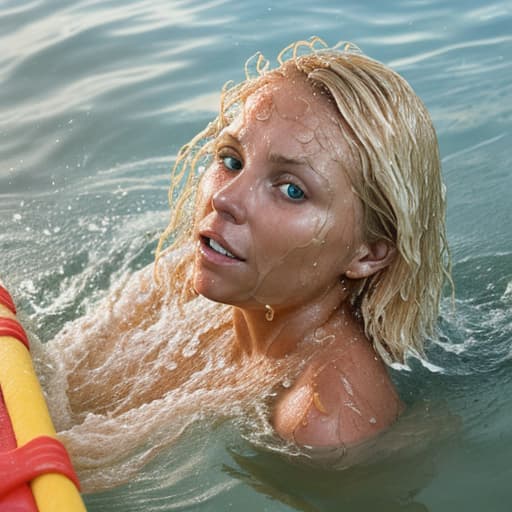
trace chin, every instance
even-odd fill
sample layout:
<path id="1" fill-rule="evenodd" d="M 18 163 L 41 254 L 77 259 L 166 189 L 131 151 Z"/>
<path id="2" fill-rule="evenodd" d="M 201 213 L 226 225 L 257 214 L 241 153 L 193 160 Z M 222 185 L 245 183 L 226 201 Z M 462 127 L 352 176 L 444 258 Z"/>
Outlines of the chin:
<path id="1" fill-rule="evenodd" d="M 231 303 L 226 300 L 225 294 L 223 294 L 216 283 L 210 279 L 206 278 L 202 278 L 198 276 L 194 279 L 193 284 L 193 288 L 196 293 L 201 296 L 212 301 L 227 304 Z"/>
<path id="2" fill-rule="evenodd" d="M 243 308 L 252 302 L 247 297 L 242 294 L 241 290 L 230 288 L 220 280 L 215 281 L 210 278 L 202 279 L 197 277 L 193 282 L 193 288 L 197 294 L 211 301 L 230 306 Z"/>

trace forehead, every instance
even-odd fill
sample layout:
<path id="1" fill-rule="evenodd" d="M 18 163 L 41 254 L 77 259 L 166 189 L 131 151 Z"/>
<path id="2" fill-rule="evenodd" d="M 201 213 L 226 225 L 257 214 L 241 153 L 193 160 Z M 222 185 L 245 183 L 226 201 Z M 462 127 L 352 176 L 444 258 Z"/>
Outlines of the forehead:
<path id="1" fill-rule="evenodd" d="M 267 120 L 272 113 L 277 113 L 282 119 L 290 121 L 306 121 L 312 127 L 318 126 L 321 118 L 325 121 L 335 121 L 335 110 L 328 95 L 323 91 L 312 86 L 303 74 L 297 72 L 289 74 L 278 75 L 265 83 L 248 97 L 245 103 L 245 114 L 253 115 L 259 120 Z"/>
<path id="2" fill-rule="evenodd" d="M 295 71 L 282 75 L 278 75 L 272 78 L 247 97 L 244 104 L 242 114 L 234 124 L 239 126 L 231 126 L 243 137 L 246 129 L 257 127 L 261 129 L 277 131 L 279 135 L 279 142 L 283 142 L 287 139 L 297 143 L 306 154 L 315 154 L 322 149 L 333 161 L 346 157 L 346 142 L 340 114 L 337 110 L 329 94 L 309 82 L 304 74 Z"/>

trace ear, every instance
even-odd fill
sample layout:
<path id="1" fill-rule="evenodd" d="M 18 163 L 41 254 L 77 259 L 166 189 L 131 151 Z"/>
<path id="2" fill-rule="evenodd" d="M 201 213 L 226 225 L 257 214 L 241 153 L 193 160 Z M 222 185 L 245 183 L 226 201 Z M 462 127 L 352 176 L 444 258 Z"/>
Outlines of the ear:
<path id="1" fill-rule="evenodd" d="M 363 244 L 355 257 L 350 263 L 345 271 L 346 277 L 350 279 L 360 279 L 368 277 L 387 267 L 393 260 L 396 254 L 396 248 L 389 242 L 384 240 L 380 240 L 371 244 Z"/>

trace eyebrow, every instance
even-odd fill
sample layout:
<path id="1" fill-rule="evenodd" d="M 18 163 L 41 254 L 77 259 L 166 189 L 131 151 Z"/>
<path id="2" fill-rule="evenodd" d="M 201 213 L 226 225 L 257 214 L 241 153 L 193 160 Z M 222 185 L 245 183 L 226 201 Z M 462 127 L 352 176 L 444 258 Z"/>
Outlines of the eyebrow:
<path id="1" fill-rule="evenodd" d="M 299 159 L 287 157 L 283 155 L 275 153 L 269 153 L 269 161 L 277 164 L 284 165 L 305 165 L 310 166 L 306 159 Z"/>
<path id="2" fill-rule="evenodd" d="M 222 145 L 224 144 L 228 144 L 232 145 L 236 147 L 240 147 L 241 145 L 240 141 L 233 135 L 228 132 L 223 132 L 218 138 L 215 143 L 215 147 L 217 148 Z"/>
<path id="3" fill-rule="evenodd" d="M 271 152 L 268 157 L 269 161 L 275 164 L 281 165 L 300 166 L 306 166 L 310 167 L 309 163 L 306 159 L 300 158 L 296 158 L 288 157 L 279 153 Z M 241 146 L 241 143 L 237 137 L 232 134 L 228 132 L 223 132 L 219 137 L 216 142 L 215 146 L 218 147 L 224 144 L 229 144 L 234 146 L 238 148 Z"/>

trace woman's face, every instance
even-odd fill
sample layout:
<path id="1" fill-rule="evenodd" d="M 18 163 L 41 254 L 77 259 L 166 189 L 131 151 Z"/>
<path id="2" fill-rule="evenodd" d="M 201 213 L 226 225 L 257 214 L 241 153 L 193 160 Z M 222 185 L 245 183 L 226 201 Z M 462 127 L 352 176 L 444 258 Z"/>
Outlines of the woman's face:
<path id="1" fill-rule="evenodd" d="M 195 240 L 194 287 L 198 293 L 212 300 L 246 308 L 259 308 L 267 304 L 276 309 L 297 307 L 319 298 L 334 286 L 340 286 L 340 279 L 358 253 L 362 238 L 361 220 L 362 209 L 342 168 L 350 165 L 347 146 L 337 112 L 325 95 L 313 89 L 301 74 L 295 72 L 285 78 L 278 78 L 263 86 L 249 97 L 235 120 L 221 132 L 217 140 L 213 161 L 202 178 L 199 189 L 194 232 Z"/>

